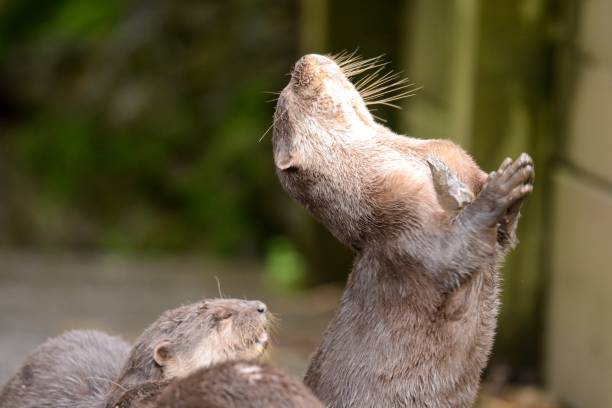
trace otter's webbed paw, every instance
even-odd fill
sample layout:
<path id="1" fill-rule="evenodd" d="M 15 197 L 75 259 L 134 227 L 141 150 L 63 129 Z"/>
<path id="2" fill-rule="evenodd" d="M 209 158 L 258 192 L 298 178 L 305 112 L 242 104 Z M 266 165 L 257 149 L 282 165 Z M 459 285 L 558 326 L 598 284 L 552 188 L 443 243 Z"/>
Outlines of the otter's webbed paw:
<path id="1" fill-rule="evenodd" d="M 444 162 L 434 157 L 428 156 L 425 158 L 431 170 L 433 184 L 440 204 L 446 211 L 453 212 L 457 212 L 474 199 L 474 195 L 470 189 L 456 176 Z"/>
<path id="2" fill-rule="evenodd" d="M 503 224 L 507 223 L 508 218 L 516 217 L 524 198 L 533 190 L 534 170 L 533 160 L 526 153 L 522 153 L 517 160 L 513 161 L 508 158 L 503 161 L 498 170 L 490 173 L 484 188 L 472 203 L 466 207 L 461 216 L 463 224 L 468 223 L 476 227 L 494 227 L 499 223 Z"/>

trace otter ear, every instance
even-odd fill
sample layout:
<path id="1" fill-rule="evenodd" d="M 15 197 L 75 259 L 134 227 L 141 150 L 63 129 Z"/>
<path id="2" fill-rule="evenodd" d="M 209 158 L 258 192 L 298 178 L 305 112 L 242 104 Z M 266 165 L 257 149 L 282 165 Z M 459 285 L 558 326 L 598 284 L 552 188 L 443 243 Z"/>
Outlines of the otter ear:
<path id="1" fill-rule="evenodd" d="M 153 356 L 155 362 L 160 366 L 164 366 L 172 359 L 173 355 L 172 350 L 172 346 L 171 342 L 167 341 L 162 341 L 155 346 Z"/>
<path id="2" fill-rule="evenodd" d="M 273 150 L 274 162 L 277 168 L 284 171 L 299 165 L 299 154 L 293 146 L 292 142 L 285 137 L 275 138 L 273 145 Z"/>
<path id="3" fill-rule="evenodd" d="M 277 168 L 281 170 L 286 170 L 297 166 L 297 161 L 294 156 L 287 150 L 283 149 L 276 154 L 274 158 L 275 163 Z"/>
<path id="4" fill-rule="evenodd" d="M 474 199 L 474 195 L 470 189 L 452 172 L 444 162 L 428 155 L 426 159 L 431 171 L 433 183 L 437 194 L 439 203 L 446 211 L 453 212 L 458 211 Z"/>

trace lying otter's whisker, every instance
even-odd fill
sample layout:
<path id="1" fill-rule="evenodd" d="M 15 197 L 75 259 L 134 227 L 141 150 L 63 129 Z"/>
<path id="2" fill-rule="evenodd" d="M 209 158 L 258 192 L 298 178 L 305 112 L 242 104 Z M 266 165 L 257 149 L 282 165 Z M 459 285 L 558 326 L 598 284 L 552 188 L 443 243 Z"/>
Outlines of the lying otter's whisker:
<path id="1" fill-rule="evenodd" d="M 217 283 L 218 293 L 219 293 L 219 297 L 223 299 L 224 297 L 221 287 L 220 280 L 216 275 L 215 278 L 215 279 Z"/>

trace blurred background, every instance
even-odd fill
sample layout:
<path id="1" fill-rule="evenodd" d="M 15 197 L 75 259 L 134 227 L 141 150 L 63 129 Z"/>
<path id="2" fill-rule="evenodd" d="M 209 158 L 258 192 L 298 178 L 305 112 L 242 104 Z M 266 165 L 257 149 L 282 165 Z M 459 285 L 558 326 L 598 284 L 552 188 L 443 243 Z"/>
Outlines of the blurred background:
<path id="1" fill-rule="evenodd" d="M 329 53 L 357 49 L 365 58 L 384 54 L 390 65 L 422 88 L 418 95 L 402 102 L 402 110 L 376 112 L 395 131 L 425 138 L 450 138 L 464 146 L 488 172 L 505 158 L 527 150 L 536 160 L 536 190 L 525 206 L 519 232 L 521 243 L 505 263 L 503 304 L 494 354 L 485 375 L 482 404 L 493 407 L 607 407 L 612 399 L 612 255 L 609 232 L 612 225 L 612 0 L 393 0 L 358 3 L 346 0 L 119 1 L 55 0 L 5 0 L 0 3 L 0 362 L 0 383 L 9 377 L 32 347 L 68 328 L 96 327 L 133 339 L 165 309 L 207 296 L 260 298 L 281 318 L 273 361 L 300 376 L 334 309 L 353 257 L 282 192 L 274 174 L 269 133 L 258 142 L 272 121 L 274 91 L 282 90 L 295 59 L 308 52 Z"/>

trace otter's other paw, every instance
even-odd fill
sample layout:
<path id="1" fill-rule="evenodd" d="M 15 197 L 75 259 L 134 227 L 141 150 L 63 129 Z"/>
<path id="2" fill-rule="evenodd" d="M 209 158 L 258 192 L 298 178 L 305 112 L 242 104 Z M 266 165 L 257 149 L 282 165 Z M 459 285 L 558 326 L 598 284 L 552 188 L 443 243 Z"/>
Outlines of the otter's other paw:
<path id="1" fill-rule="evenodd" d="M 429 165 L 435 190 L 437 194 L 439 203 L 446 211 L 453 212 L 457 212 L 474 199 L 474 195 L 470 189 L 456 176 L 444 162 L 434 157 L 427 156 L 426 160 Z"/>
<path id="2" fill-rule="evenodd" d="M 493 227 L 499 222 L 510 212 L 517 211 L 525 197 L 533 190 L 534 170 L 533 160 L 526 153 L 522 153 L 519 158 L 514 161 L 508 158 L 503 161 L 498 170 L 490 173 L 486 183 L 483 189 L 474 201 L 466 208 L 467 214 L 473 221 L 477 221 L 484 224 L 488 227 Z"/>

